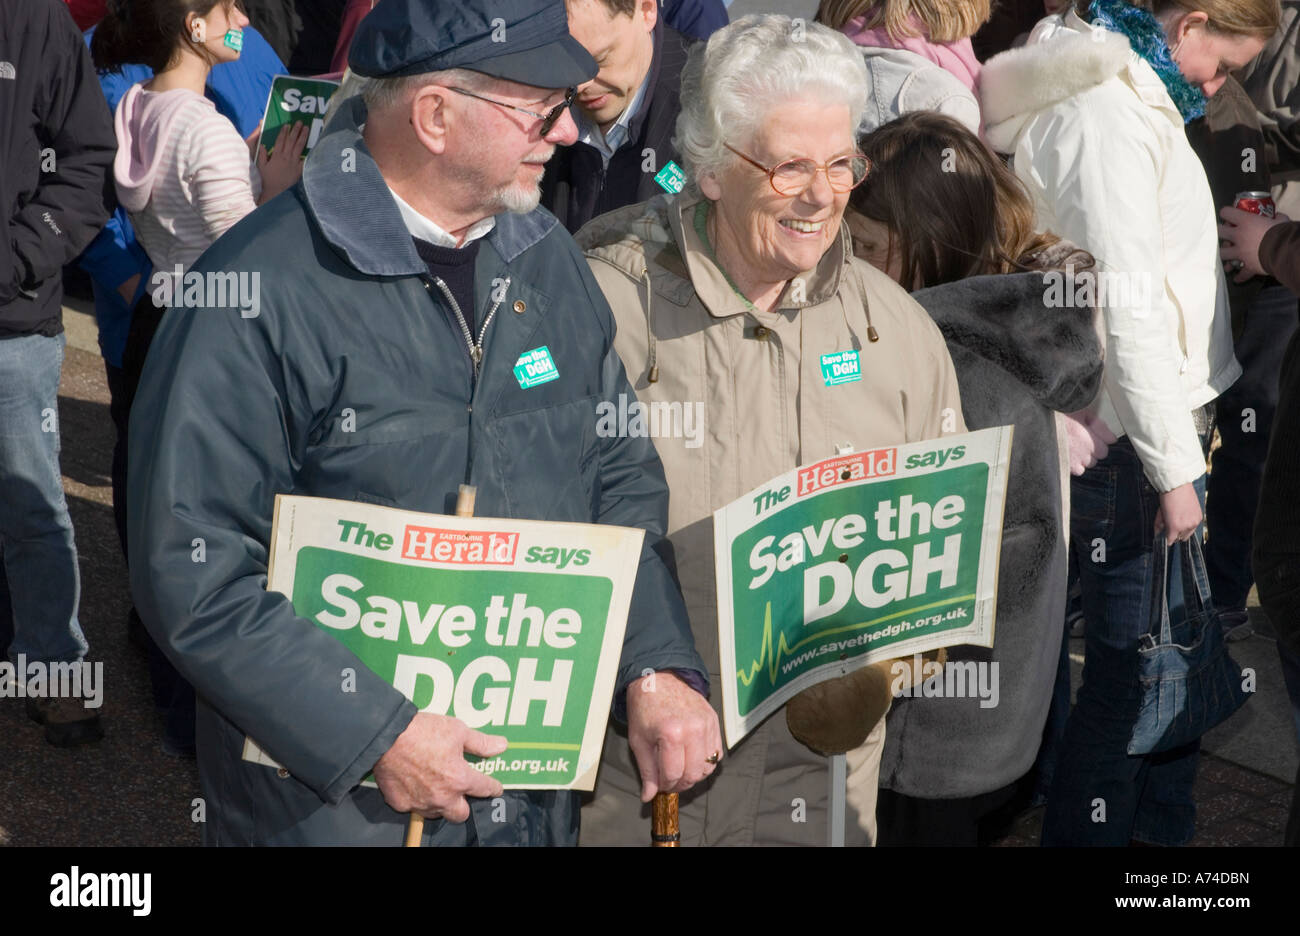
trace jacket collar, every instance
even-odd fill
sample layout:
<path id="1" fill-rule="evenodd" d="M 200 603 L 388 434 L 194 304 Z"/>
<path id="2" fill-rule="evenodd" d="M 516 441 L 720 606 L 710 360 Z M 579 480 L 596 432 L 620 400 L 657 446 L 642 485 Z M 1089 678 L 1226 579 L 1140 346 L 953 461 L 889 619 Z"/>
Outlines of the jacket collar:
<path id="1" fill-rule="evenodd" d="M 690 284 L 704 306 L 714 317 L 721 318 L 748 312 L 748 307 L 731 286 L 726 276 L 715 260 L 711 247 L 701 240 L 695 228 L 694 219 L 696 208 L 705 198 L 700 194 L 684 192 L 667 203 L 667 218 L 672 235 L 685 262 Z M 778 301 L 777 310 L 802 309 L 822 303 L 834 297 L 839 288 L 841 274 L 851 254 L 851 244 L 846 226 L 842 221 L 839 234 L 812 271 L 792 279 Z"/>
<path id="2" fill-rule="evenodd" d="M 405 276 L 426 274 L 427 268 L 419 256 L 397 206 L 360 132 L 365 120 L 365 103 L 358 95 L 343 102 L 332 132 L 320 139 L 305 162 L 302 181 L 307 207 L 326 240 L 360 273 L 373 276 Z M 551 213 L 537 209 L 525 215 L 506 213 L 497 216 L 496 225 L 485 239 L 508 264 L 544 237 L 559 223 Z"/>
<path id="3" fill-rule="evenodd" d="M 662 16 L 657 18 L 652 35 L 653 48 L 651 65 L 642 84 L 645 90 L 638 110 L 632 117 L 628 126 L 628 137 L 624 145 L 637 141 L 657 96 L 662 97 L 668 90 L 659 88 L 659 83 L 663 57 L 664 43 L 664 28 Z"/>

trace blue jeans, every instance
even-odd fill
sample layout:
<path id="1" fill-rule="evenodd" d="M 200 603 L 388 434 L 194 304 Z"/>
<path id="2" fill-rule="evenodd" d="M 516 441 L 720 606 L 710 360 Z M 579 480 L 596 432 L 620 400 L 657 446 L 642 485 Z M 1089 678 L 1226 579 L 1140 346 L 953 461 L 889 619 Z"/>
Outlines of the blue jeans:
<path id="1" fill-rule="evenodd" d="M 1251 553 L 1253 527 L 1273 419 L 1278 400 L 1281 363 L 1291 335 L 1297 326 L 1297 296 L 1280 286 L 1263 290 L 1246 310 L 1242 333 L 1235 343 L 1235 353 L 1243 368 L 1243 374 L 1216 402 L 1221 447 L 1214 453 L 1213 470 L 1207 482 L 1206 523 L 1209 531 L 1204 553 L 1212 591 L 1217 607 L 1226 610 L 1244 609 L 1253 580 Z"/>
<path id="2" fill-rule="evenodd" d="M 1042 845 L 1127 845 L 1134 839 L 1154 845 L 1183 845 L 1193 837 L 1195 812 L 1192 794 L 1200 742 L 1146 757 L 1126 753 L 1141 701 L 1138 648 L 1142 636 L 1149 631 L 1154 523 L 1160 501 L 1127 437 L 1121 437 L 1104 460 L 1072 481 L 1071 536 L 1080 574 L 1086 630 L 1083 681 L 1067 725 L 1048 800 L 1042 835 Z M 1183 612 L 1182 583 L 1178 565 L 1171 561 L 1168 594 L 1170 612 L 1176 621 Z M 1196 483 L 1197 494 L 1204 499 L 1204 477 Z"/>
<path id="3" fill-rule="evenodd" d="M 8 656 L 15 664 L 20 653 L 29 661 L 74 662 L 83 659 L 88 647 L 77 618 L 79 577 L 71 520 L 68 513 L 59 464 L 60 436 L 56 410 L 65 336 L 50 337 L 34 335 L 0 340 L 0 559 L 8 588 L 13 634 Z"/>

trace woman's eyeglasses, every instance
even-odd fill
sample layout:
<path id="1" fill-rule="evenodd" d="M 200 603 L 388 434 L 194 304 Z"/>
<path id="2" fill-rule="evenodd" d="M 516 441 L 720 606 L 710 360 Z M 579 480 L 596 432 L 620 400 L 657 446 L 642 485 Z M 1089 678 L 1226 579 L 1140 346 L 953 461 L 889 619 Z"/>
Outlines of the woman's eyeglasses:
<path id="1" fill-rule="evenodd" d="M 548 134 L 565 111 L 572 103 L 576 96 L 576 88 L 568 88 L 562 101 L 543 115 L 527 109 L 492 99 L 463 89 L 458 87 L 448 86 L 448 89 L 463 95 L 524 113 L 535 118 L 542 120 L 540 128 L 540 136 L 544 137 Z"/>
<path id="2" fill-rule="evenodd" d="M 771 186 L 776 193 L 783 196 L 797 196 L 803 194 L 812 184 L 818 171 L 825 171 L 830 188 L 837 193 L 843 193 L 851 190 L 864 181 L 868 174 L 870 162 L 865 155 L 858 153 L 835 160 L 822 166 L 807 158 L 798 158 L 787 160 L 769 168 L 724 142 L 727 149 L 768 175 Z"/>

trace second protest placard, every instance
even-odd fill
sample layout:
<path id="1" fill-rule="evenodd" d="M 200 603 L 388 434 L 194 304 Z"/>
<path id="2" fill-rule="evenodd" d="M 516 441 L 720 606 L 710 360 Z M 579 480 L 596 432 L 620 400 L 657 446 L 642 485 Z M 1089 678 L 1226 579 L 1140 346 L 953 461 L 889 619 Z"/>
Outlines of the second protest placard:
<path id="1" fill-rule="evenodd" d="M 999 427 L 933 441 L 893 446 L 836 457 L 785 473 L 714 513 L 722 683 L 726 736 L 730 747 L 802 689 L 874 662 L 961 643 L 992 647 L 1000 540 L 1012 427 Z"/>

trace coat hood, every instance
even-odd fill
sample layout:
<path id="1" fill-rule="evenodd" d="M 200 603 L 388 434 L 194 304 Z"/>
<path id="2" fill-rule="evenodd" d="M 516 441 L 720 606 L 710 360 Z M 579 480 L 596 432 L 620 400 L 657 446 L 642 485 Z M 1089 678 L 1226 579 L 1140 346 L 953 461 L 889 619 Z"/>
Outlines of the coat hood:
<path id="1" fill-rule="evenodd" d="M 1025 47 L 1009 50 L 990 59 L 982 69 L 979 89 L 981 109 L 989 142 L 998 152 L 1012 152 L 1022 127 L 1035 113 L 1108 80 L 1125 70 L 1133 57 L 1128 39 L 1122 35 L 1090 26 L 1072 13 L 1064 19 L 1050 16 L 1036 27 Z"/>
<path id="2" fill-rule="evenodd" d="M 114 117 L 118 148 L 114 161 L 114 178 L 120 203 L 129 211 L 136 212 L 143 210 L 150 200 L 162 156 L 171 137 L 173 126 L 178 116 L 188 108 L 199 105 L 216 111 L 213 102 L 184 88 L 161 92 L 146 92 L 138 82 L 130 88 L 119 103 Z"/>
<path id="3" fill-rule="evenodd" d="M 912 292 L 912 297 L 928 311 L 948 342 L 991 362 L 1025 387 L 1032 397 L 1044 406 L 1062 412 L 1073 412 L 1088 406 L 1099 392 L 1102 373 L 1102 351 L 1092 323 L 1093 308 L 1047 308 L 1043 301 L 1049 277 L 1065 275 L 1058 272 L 1031 272 L 1002 275 L 979 276 Z"/>
<path id="4" fill-rule="evenodd" d="M 967 37 L 953 41 L 935 42 L 926 37 L 924 24 L 913 13 L 910 24 L 919 34 L 894 38 L 885 27 L 866 28 L 864 16 L 853 17 L 841 29 L 858 47 L 900 50 L 907 51 L 949 72 L 973 92 L 978 88 L 981 66 L 975 54 L 971 38 Z"/>

